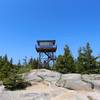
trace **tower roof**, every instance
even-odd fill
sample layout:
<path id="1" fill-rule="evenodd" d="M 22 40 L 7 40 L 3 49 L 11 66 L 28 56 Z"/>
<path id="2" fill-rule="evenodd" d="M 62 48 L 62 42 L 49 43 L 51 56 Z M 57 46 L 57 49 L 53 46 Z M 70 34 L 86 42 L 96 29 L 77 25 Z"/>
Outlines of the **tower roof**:
<path id="1" fill-rule="evenodd" d="M 53 42 L 51 43 L 55 44 L 56 40 L 37 40 L 37 42 L 38 44 L 42 42 L 47 42 L 45 43 L 49 42 Z"/>

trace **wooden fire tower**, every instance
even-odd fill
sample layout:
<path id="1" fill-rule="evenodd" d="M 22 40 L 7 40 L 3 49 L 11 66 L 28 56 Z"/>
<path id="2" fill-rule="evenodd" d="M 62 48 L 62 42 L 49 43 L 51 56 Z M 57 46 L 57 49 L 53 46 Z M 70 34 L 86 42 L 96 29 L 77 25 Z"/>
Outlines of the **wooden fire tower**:
<path id="1" fill-rule="evenodd" d="M 35 47 L 37 52 L 39 53 L 39 55 L 38 62 L 39 60 L 38 67 L 42 66 L 40 67 L 47 67 L 48 65 L 51 66 L 49 65 L 54 65 L 54 61 L 56 60 L 55 53 L 57 49 L 56 42 L 55 40 L 37 40 L 37 43 Z"/>

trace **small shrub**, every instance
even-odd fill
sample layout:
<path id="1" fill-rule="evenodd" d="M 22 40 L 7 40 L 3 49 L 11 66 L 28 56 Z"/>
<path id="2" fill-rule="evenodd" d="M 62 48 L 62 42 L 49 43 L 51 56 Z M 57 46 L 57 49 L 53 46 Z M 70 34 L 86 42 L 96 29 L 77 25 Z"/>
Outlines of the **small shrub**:
<path id="1" fill-rule="evenodd" d="M 9 77 L 4 79 L 3 81 L 3 85 L 6 86 L 4 87 L 10 90 L 13 90 L 24 89 L 28 86 L 31 85 L 31 84 L 23 79 L 21 79 L 23 78 L 17 75 L 13 75 Z"/>

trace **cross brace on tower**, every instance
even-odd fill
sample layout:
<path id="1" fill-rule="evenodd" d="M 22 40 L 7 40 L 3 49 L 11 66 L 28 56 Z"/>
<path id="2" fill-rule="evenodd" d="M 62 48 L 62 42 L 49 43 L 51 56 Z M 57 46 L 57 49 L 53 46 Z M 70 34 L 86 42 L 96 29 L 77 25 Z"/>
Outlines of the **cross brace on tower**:
<path id="1" fill-rule="evenodd" d="M 57 49 L 57 46 L 55 44 L 55 40 L 38 40 L 37 42 L 36 49 L 36 50 L 39 54 L 38 62 L 39 60 L 38 64 L 40 65 L 38 67 L 42 66 L 40 67 L 46 67 L 52 63 L 53 66 L 56 59 L 55 54 L 55 53 Z M 51 62 L 51 63 L 50 64 L 50 62 Z"/>

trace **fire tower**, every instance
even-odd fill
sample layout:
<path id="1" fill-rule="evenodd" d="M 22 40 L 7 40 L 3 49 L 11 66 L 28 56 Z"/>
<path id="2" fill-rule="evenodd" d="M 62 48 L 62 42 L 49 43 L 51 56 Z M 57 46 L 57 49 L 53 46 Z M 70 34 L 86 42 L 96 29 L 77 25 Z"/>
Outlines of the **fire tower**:
<path id="1" fill-rule="evenodd" d="M 39 57 L 38 60 L 39 62 L 38 67 L 41 67 L 39 66 L 44 67 L 45 67 L 51 64 L 54 64 L 55 59 L 56 61 L 55 53 L 57 49 L 56 42 L 55 40 L 37 40 L 37 43 L 35 47 L 37 52 L 39 53 Z"/>

